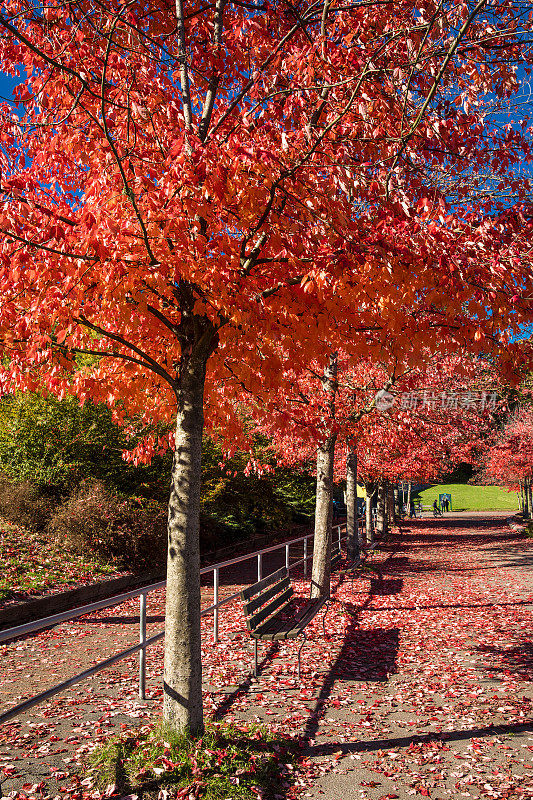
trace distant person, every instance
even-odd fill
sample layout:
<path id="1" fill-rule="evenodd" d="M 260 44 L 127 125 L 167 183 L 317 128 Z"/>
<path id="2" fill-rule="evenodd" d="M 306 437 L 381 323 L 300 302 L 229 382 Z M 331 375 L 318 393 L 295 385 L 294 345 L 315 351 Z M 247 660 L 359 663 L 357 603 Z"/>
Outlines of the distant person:
<path id="1" fill-rule="evenodd" d="M 450 502 L 449 498 L 446 498 L 445 501 L 445 511 L 448 512 L 449 512 L 450 508 Z"/>
<path id="2" fill-rule="evenodd" d="M 409 517 L 412 518 L 416 518 L 415 505 L 414 501 L 412 498 L 410 501 L 409 513 Z"/>
<path id="3" fill-rule="evenodd" d="M 442 513 L 439 507 L 437 499 L 435 499 L 433 505 L 433 512 L 434 516 L 438 516 L 442 515 Z"/>

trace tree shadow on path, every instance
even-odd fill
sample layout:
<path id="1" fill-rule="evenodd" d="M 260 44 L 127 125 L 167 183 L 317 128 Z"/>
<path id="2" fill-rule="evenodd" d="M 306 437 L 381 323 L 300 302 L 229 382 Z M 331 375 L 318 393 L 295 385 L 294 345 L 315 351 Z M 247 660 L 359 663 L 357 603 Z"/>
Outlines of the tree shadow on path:
<path id="1" fill-rule="evenodd" d="M 507 647 L 499 647 L 492 645 L 481 645 L 476 647 L 476 651 L 486 656 L 486 663 L 480 668 L 494 675 L 510 675 L 514 678 L 526 682 L 533 682 L 533 642 L 530 638 L 518 641 Z"/>
<path id="2" fill-rule="evenodd" d="M 344 743 L 338 741 L 315 744 L 309 743 L 304 754 L 314 757 L 326 756 L 340 752 L 344 755 L 376 751 L 402 747 L 407 747 L 412 744 L 422 743 L 434 741 L 449 742 L 468 740 L 475 737 L 508 735 L 533 732 L 533 719 L 522 723 L 513 723 L 505 725 L 498 724 L 464 730 L 446 731 L 423 734 L 416 734 L 409 736 Z"/>
<path id="3" fill-rule="evenodd" d="M 344 681 L 385 682 L 396 670 L 396 659 L 399 647 L 399 628 L 385 629 L 378 628 L 360 629 L 357 617 L 362 609 L 351 604 L 346 604 L 345 608 L 352 613 L 353 617 L 345 633 L 342 647 L 334 663 L 326 674 L 314 706 L 309 715 L 303 734 L 303 741 L 308 746 L 318 733 L 319 724 L 336 683 Z"/>

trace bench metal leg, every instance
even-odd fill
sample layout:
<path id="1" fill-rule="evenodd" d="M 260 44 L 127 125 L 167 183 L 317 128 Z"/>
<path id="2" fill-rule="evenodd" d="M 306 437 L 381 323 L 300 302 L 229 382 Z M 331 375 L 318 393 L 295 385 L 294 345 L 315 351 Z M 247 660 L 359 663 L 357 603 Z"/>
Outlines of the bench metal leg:
<path id="1" fill-rule="evenodd" d="M 254 677 L 257 678 L 258 670 L 258 642 L 256 638 L 254 638 Z"/>
<path id="2" fill-rule="evenodd" d="M 298 651 L 298 678 L 300 681 L 301 675 L 301 653 L 304 646 L 306 642 L 306 637 L 305 630 L 302 631 L 303 639 L 303 640 Z"/>

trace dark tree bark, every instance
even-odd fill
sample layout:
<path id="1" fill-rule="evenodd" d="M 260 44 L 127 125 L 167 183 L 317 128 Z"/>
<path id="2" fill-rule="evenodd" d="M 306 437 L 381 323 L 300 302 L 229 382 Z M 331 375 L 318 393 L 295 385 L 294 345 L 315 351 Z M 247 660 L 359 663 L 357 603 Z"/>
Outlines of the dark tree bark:
<path id="1" fill-rule="evenodd" d="M 348 555 L 352 560 L 359 561 L 360 555 L 359 541 L 358 520 L 357 485 L 357 454 L 355 449 L 349 448 L 347 455 L 346 490 L 347 520 L 347 551 Z"/>

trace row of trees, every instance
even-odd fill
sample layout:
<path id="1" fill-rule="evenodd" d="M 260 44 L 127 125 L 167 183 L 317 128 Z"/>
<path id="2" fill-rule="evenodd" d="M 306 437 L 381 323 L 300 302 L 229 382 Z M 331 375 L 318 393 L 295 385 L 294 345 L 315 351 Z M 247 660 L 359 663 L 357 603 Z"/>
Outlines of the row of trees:
<path id="1" fill-rule="evenodd" d="M 485 468 L 485 474 L 491 480 L 498 481 L 518 490 L 520 494 L 522 512 L 527 519 L 533 517 L 533 408 L 525 407 L 517 410 L 511 417 L 499 433 L 494 443 L 487 453 Z"/>
<path id="2" fill-rule="evenodd" d="M 0 15 L 2 61 L 20 80 L 13 104 L 2 104 L 0 126 L 0 336 L 2 344 L 1 392 L 30 388 L 109 403 L 118 422 L 127 416 L 176 426 L 170 437 L 149 436 L 129 455 L 145 462 L 170 442 L 174 450 L 169 507 L 164 712 L 168 724 L 194 733 L 202 728 L 199 551 L 199 510 L 203 422 L 232 441 L 244 436 L 248 410 L 283 405 L 289 432 L 298 401 L 311 417 L 319 452 L 315 584 L 327 592 L 328 503 L 337 430 L 338 376 L 353 376 L 353 437 L 344 434 L 363 464 L 362 440 L 375 453 L 375 443 L 362 434 L 370 404 L 365 391 L 373 380 L 386 390 L 424 362 L 451 353 L 490 355 L 494 368 L 507 379 L 521 370 L 531 353 L 510 338 L 532 314 L 530 183 L 524 166 L 531 158 L 529 110 L 522 87 L 532 63 L 532 5 L 516 0 L 361 2 L 261 0 L 176 0 L 175 6 L 136 0 L 43 0 L 43 4 L 6 0 Z M 312 373 L 324 394 L 315 411 L 303 385 Z M 368 481 L 380 469 L 368 455 Z M 387 439 L 393 461 L 404 458 Z"/>
<path id="3" fill-rule="evenodd" d="M 460 462 L 473 460 L 482 440 L 499 412 L 502 403 L 501 392 L 493 392 L 499 381 L 497 372 L 488 360 L 465 353 L 449 356 L 433 355 L 426 349 L 420 355 L 420 365 L 406 366 L 384 356 L 380 363 L 370 359 L 355 361 L 347 351 L 336 352 L 323 374 L 318 363 L 312 362 L 304 372 L 288 368 L 284 373 L 282 386 L 275 397 L 258 392 L 254 403 L 246 403 L 256 425 L 272 442 L 280 462 L 293 466 L 312 463 L 316 453 L 317 495 L 315 522 L 315 558 L 313 566 L 313 591 L 317 594 L 329 592 L 329 555 L 331 516 L 332 481 L 346 479 L 348 499 L 348 549 L 355 558 L 358 554 L 355 533 L 355 495 L 353 488 L 358 479 L 365 487 L 367 499 L 367 535 L 372 536 L 371 501 L 377 493 L 380 530 L 383 534 L 385 487 L 406 478 L 428 483 Z"/>

